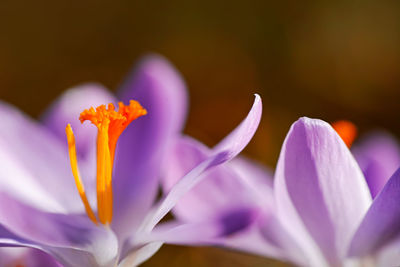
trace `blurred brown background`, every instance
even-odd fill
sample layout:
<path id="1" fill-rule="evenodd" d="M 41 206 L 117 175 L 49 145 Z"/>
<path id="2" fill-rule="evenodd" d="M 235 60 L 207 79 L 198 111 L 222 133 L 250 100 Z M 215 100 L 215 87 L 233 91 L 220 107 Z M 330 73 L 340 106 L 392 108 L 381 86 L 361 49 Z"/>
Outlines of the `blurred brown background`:
<path id="1" fill-rule="evenodd" d="M 214 144 L 234 127 L 247 113 L 256 91 L 262 96 L 264 103 L 264 118 L 255 138 L 246 151 L 247 155 L 274 167 L 284 137 L 291 123 L 300 116 L 318 117 L 328 121 L 350 119 L 364 132 L 377 127 L 385 128 L 399 136 L 400 58 L 400 1 L 355 1 L 246 1 L 173 1 L 105 1 L 101 0 L 91 1 L 21 1 L 1 0 L 0 8 L 0 99 L 10 102 L 36 118 L 48 104 L 66 88 L 88 81 L 97 81 L 114 90 L 135 61 L 144 53 L 153 51 L 165 55 L 176 65 L 186 79 L 191 94 L 191 107 L 186 132 L 210 145 Z M 243 254 L 211 248 L 184 248 L 167 246 L 144 266 L 164 266 L 168 259 L 168 266 L 279 266 L 278 263 Z"/>

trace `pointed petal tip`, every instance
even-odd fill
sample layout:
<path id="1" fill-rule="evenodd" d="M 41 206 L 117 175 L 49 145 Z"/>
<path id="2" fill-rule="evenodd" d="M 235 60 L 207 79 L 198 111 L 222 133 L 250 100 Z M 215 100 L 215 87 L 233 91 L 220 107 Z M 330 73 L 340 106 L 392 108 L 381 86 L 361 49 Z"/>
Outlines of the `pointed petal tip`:
<path id="1" fill-rule="evenodd" d="M 254 100 L 253 104 L 252 109 L 256 108 L 257 112 L 259 112 L 259 119 L 261 119 L 262 107 L 262 100 L 259 94 L 254 94 L 255 99 Z"/>
<path id="2" fill-rule="evenodd" d="M 255 99 L 251 108 L 245 119 L 227 136 L 217 145 L 213 149 L 214 152 L 222 152 L 226 149 L 228 149 L 227 158 L 231 159 L 241 152 L 250 141 L 254 135 L 260 123 L 262 114 L 262 104 L 261 99 L 259 95 L 255 94 Z"/>
<path id="3" fill-rule="evenodd" d="M 251 109 L 248 115 L 248 117 L 253 117 L 254 121 L 257 126 L 255 127 L 257 128 L 260 122 L 262 114 L 262 102 L 261 98 L 258 94 L 254 94 L 255 98 Z"/>
<path id="4" fill-rule="evenodd" d="M 256 93 L 255 92 L 254 97 L 255 97 L 253 103 L 253 105 L 250 111 L 251 113 L 256 106 L 257 108 L 257 110 L 261 111 L 262 109 L 262 100 L 260 95 Z"/>
<path id="5" fill-rule="evenodd" d="M 262 100 L 260 95 L 256 93 L 254 95 L 255 99 L 254 100 L 254 104 L 252 105 L 262 105 Z"/>

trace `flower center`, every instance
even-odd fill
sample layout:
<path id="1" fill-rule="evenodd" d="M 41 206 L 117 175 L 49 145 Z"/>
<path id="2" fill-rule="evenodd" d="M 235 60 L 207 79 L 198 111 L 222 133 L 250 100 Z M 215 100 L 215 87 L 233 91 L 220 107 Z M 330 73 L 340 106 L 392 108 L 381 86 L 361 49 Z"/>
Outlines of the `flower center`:
<path id="1" fill-rule="evenodd" d="M 355 125 L 349 121 L 344 120 L 340 120 L 332 123 L 332 126 L 342 139 L 349 148 L 350 148 L 355 139 L 357 135 L 357 129 Z"/>
<path id="2" fill-rule="evenodd" d="M 95 109 L 93 107 L 85 110 L 81 113 L 79 119 L 82 123 L 87 120 L 93 123 L 98 128 L 97 141 L 97 184 L 96 188 L 97 192 L 97 209 L 98 221 L 88 201 L 82 181 L 80 177 L 77 161 L 75 140 L 73 132 L 69 123 L 66 128 L 67 140 L 72 172 L 79 193 L 87 214 L 90 219 L 97 225 L 99 220 L 103 224 L 110 224 L 112 220 L 113 208 L 112 177 L 112 173 L 116 146 L 118 139 L 122 133 L 131 122 L 139 117 L 147 114 L 147 112 L 137 101 L 131 100 L 128 106 L 119 101 L 119 110 L 116 111 L 113 104 L 109 104 L 108 107 L 101 105 Z"/>

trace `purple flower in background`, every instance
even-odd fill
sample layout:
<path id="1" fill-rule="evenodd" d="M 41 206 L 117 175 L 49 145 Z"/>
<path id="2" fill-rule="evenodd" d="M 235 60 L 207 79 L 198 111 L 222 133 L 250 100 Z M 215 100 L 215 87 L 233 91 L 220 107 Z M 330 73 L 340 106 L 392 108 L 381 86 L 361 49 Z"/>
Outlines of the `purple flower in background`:
<path id="1" fill-rule="evenodd" d="M 386 132 L 373 132 L 354 145 L 352 151 L 363 172 L 371 192 L 372 197 L 375 198 L 382 189 L 391 176 L 400 166 L 400 147 L 396 139 Z"/>
<path id="2" fill-rule="evenodd" d="M 180 233 L 174 235 L 176 239 L 185 238 L 188 243 L 196 243 L 198 238 L 178 222 L 154 228 L 159 222 L 174 206 L 182 196 L 205 177 L 207 172 L 235 157 L 249 142 L 258 126 L 261 115 L 261 99 L 257 96 L 250 112 L 244 121 L 181 179 L 162 200 L 155 204 L 161 169 L 166 151 L 182 130 L 185 119 L 187 106 L 185 86 L 180 77 L 164 58 L 152 56 L 144 58 L 117 93 L 119 99 L 126 102 L 135 98 L 147 111 L 147 115 L 139 118 L 126 128 L 119 138 L 114 160 L 112 145 L 115 136 L 101 128 L 108 123 L 100 122 L 96 146 L 96 127 L 80 124 L 78 120 L 80 113 L 91 106 L 117 102 L 116 98 L 98 85 L 86 85 L 69 90 L 57 100 L 45 114 L 40 125 L 6 103 L 0 103 L 0 116 L 2 123 L 0 131 L 0 246 L 23 246 L 41 250 L 53 256 L 65 266 L 135 266 L 144 261 L 156 252 L 164 241 L 156 237 L 180 228 Z M 210 225 L 218 231 L 208 232 L 209 238 L 230 234 L 222 226 L 228 218 L 222 214 Z M 125 119 L 118 121 L 110 120 L 122 114 L 129 120 L 129 107 L 119 106 L 123 110 L 109 116 L 111 129 L 118 123 L 125 123 Z M 98 117 L 82 116 L 97 124 L 107 112 L 104 106 L 97 111 L 105 113 Z M 67 147 L 64 129 L 68 123 L 72 124 L 67 129 L 69 146 Z M 71 163 L 77 185 L 71 173 L 68 149 L 71 155 Z M 71 127 L 76 138 L 72 136 Z"/>
<path id="3" fill-rule="evenodd" d="M 174 214 L 188 225 L 197 224 L 206 229 L 214 214 L 218 214 L 222 210 L 233 211 L 246 207 L 248 211 L 253 207 L 254 221 L 242 232 L 220 238 L 202 240 L 206 244 L 218 244 L 288 261 L 301 266 L 362 266 L 366 264 L 381 266 L 397 266 L 400 262 L 399 251 L 400 235 L 400 170 L 394 173 L 373 201 L 364 176 L 358 164 L 344 142 L 330 125 L 320 120 L 302 118 L 293 124 L 285 140 L 276 169 L 273 189 L 267 172 L 250 162 L 237 159 L 215 169 L 206 175 L 217 175 L 221 181 L 215 179 L 204 179 L 186 198 L 191 201 L 190 206 L 185 202 L 179 203 L 174 209 Z M 175 169 L 184 172 L 185 164 L 178 161 L 177 151 L 186 151 L 186 158 L 193 164 L 208 154 L 207 150 L 195 141 L 180 140 L 175 147 Z M 173 173 L 168 169 L 164 183 L 166 189 L 173 184 Z M 200 201 L 208 190 L 216 197 L 209 202 Z M 219 188 L 211 183 L 219 181 Z M 236 163 L 245 171 L 240 171 Z"/>

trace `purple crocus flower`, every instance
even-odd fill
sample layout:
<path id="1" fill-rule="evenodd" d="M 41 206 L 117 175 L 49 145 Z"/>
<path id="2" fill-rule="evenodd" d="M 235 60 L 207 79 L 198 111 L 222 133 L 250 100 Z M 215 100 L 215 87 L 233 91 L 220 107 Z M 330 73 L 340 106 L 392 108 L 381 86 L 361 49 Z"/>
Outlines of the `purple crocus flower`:
<path id="1" fill-rule="evenodd" d="M 197 223 L 206 226 L 220 210 L 234 210 L 245 205 L 256 210 L 253 222 L 243 231 L 228 237 L 203 240 L 205 244 L 221 245 L 287 261 L 302 266 L 397 266 L 400 262 L 399 252 L 400 222 L 400 170 L 394 173 L 373 201 L 364 176 L 358 164 L 344 142 L 330 125 L 320 120 L 306 118 L 302 118 L 293 124 L 284 142 L 278 162 L 272 187 L 268 174 L 260 168 L 246 161 L 244 172 L 237 171 L 236 160 L 217 168 L 212 172 L 222 178 L 217 192 L 213 192 L 216 197 L 209 203 L 201 201 L 207 194 L 207 188 L 216 188 L 210 184 L 216 180 L 204 179 L 200 185 L 188 194 L 187 199 L 191 200 L 190 207 L 184 202 L 177 204 L 173 213 L 181 220 L 189 224 Z M 195 158 L 191 164 L 207 155 L 207 151 L 199 143 L 180 140 L 176 146 L 177 150 L 186 151 L 186 159 Z M 179 153 L 173 152 L 175 168 L 182 172 L 186 167 L 176 159 Z M 166 191 L 172 183 L 172 174 L 169 168 L 164 183 Z M 176 243 L 175 239 L 166 242 Z M 203 217 L 196 215 L 200 211 Z"/>
<path id="2" fill-rule="evenodd" d="M 178 228 L 180 223 L 154 228 L 186 192 L 203 179 L 208 171 L 232 159 L 247 145 L 258 126 L 261 114 L 261 101 L 257 94 L 251 111 L 242 123 L 222 141 L 172 188 L 170 193 L 156 203 L 160 171 L 167 149 L 183 127 L 187 108 L 185 87 L 180 77 L 166 60 L 158 56 L 150 56 L 143 59 L 134 72 L 118 91 L 117 96 L 121 101 L 137 100 L 147 111 L 147 115 L 136 120 L 120 135 L 114 161 L 110 151 L 104 152 L 99 145 L 108 143 L 98 136 L 97 148 L 102 151 L 96 151 L 96 128 L 85 124 L 81 125 L 78 121 L 79 113 L 91 106 L 117 102 L 116 98 L 98 85 L 85 85 L 68 91 L 58 99 L 46 113 L 40 124 L 6 103 L 0 103 L 0 116 L 2 124 L 0 131 L 0 246 L 22 246 L 41 250 L 53 256 L 64 266 L 135 266 L 144 261 L 156 252 L 164 241 L 153 237 Z M 101 184 L 99 192 L 99 177 L 107 177 L 106 182 L 112 182 L 113 204 L 99 194 L 104 192 Z M 224 215 L 215 218 L 212 227 L 220 230 L 208 233 L 210 237 L 224 235 Z M 176 239 L 186 238 L 188 242 L 197 243 L 196 236 L 190 240 L 190 233 L 181 228 L 180 234 L 175 235 Z M 67 147 L 64 130 L 67 123 L 71 124 L 76 140 L 68 131 L 69 143 Z M 78 185 L 78 191 L 71 172 L 68 148 L 71 155 L 72 168 Z M 113 164 L 114 169 L 112 177 L 109 169 Z M 94 217 L 90 217 L 89 206 L 92 210 Z M 74 170 L 78 162 L 80 172 Z M 119 111 L 123 116 L 131 114 Z M 97 160 L 97 177 L 96 182 L 96 154 Z M 107 184 L 107 191 L 112 184 Z M 99 172 L 110 176 L 102 176 Z"/>

